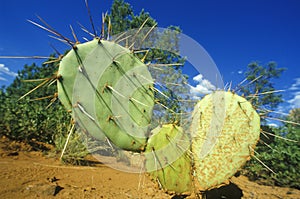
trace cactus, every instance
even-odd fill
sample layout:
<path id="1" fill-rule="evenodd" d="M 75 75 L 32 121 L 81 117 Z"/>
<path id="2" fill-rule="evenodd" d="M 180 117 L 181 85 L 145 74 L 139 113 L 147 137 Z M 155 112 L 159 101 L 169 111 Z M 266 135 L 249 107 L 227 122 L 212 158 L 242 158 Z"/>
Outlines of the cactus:
<path id="1" fill-rule="evenodd" d="M 102 40 L 95 38 L 94 40 L 81 44 L 76 45 L 61 61 L 58 73 L 59 78 L 58 85 L 58 94 L 59 98 L 66 108 L 72 111 L 72 115 L 79 126 L 97 139 L 102 140 L 107 136 L 113 144 L 122 149 L 133 151 L 141 151 L 145 149 L 148 126 L 151 120 L 152 110 L 154 104 L 153 93 L 153 81 L 147 67 L 127 49 L 113 42 Z"/>
<path id="2" fill-rule="evenodd" d="M 259 138 L 260 130 L 260 118 L 250 103 L 245 99 L 231 92 L 217 91 L 204 97 L 194 108 L 191 125 L 189 129 L 184 132 L 182 128 L 172 124 L 163 125 L 152 130 L 152 135 L 148 135 L 152 112 L 155 101 L 154 94 L 153 80 L 147 66 L 135 56 L 130 50 L 110 41 L 96 39 L 82 44 L 77 44 L 63 58 L 60 63 L 58 73 L 58 96 L 63 105 L 71 112 L 76 123 L 80 128 L 99 140 L 109 139 L 113 144 L 121 149 L 137 152 L 145 151 L 146 161 L 146 170 L 160 185 L 164 190 L 181 194 L 191 192 L 195 188 L 203 191 L 222 185 L 240 169 L 250 157 Z"/>
<path id="3" fill-rule="evenodd" d="M 206 96 L 196 105 L 194 110 L 191 128 L 192 138 L 192 151 L 194 159 L 194 168 L 196 175 L 196 187 L 201 190 L 207 190 L 218 186 L 224 183 L 240 169 L 250 157 L 259 138 L 260 132 L 260 118 L 251 104 L 251 103 L 242 97 L 230 92 L 220 91 L 215 92 Z"/>
<path id="4" fill-rule="evenodd" d="M 184 129 L 173 124 L 169 124 L 157 127 L 148 136 L 154 102 L 160 102 L 154 96 L 153 79 L 145 64 L 136 57 L 130 50 L 110 41 L 94 38 L 93 40 L 82 44 L 75 44 L 72 49 L 61 60 L 57 74 L 58 84 L 58 96 L 61 102 L 72 115 L 76 123 L 81 129 L 99 140 L 109 139 L 113 144 L 121 149 L 137 152 L 145 151 L 146 165 L 146 170 L 155 181 L 165 190 L 181 194 L 197 190 L 205 191 L 222 185 L 242 167 L 252 154 L 260 134 L 260 118 L 250 103 L 245 99 L 231 92 L 217 91 L 204 97 L 194 108 L 190 129 Z M 43 27 L 31 21 L 30 22 L 58 36 L 73 46 L 73 43 L 55 31 L 49 26 Z M 134 35 L 132 46 L 142 46 L 138 42 L 138 34 L 146 23 L 148 18 Z M 44 82 L 26 94 L 22 98 L 41 86 Z M 139 39 L 144 43 L 145 34 Z M 161 95 L 165 97 L 164 92 L 156 91 Z M 110 22 L 106 29 L 110 30 Z M 162 105 L 166 110 L 171 109 Z M 167 100 L 173 101 L 173 97 Z M 128 40 L 124 40 L 126 44 Z"/>
<path id="5" fill-rule="evenodd" d="M 207 190 L 223 184 L 241 168 L 250 157 L 259 138 L 260 130 L 260 118 L 250 103 L 245 99 L 233 93 L 222 91 L 217 91 L 204 97 L 194 108 L 191 125 L 189 129 L 184 132 L 182 128 L 172 124 L 163 125 L 152 130 L 152 136 L 148 135 L 154 103 L 154 91 L 153 80 L 147 66 L 141 61 L 128 49 L 113 42 L 94 38 L 93 40 L 82 44 L 77 44 L 62 58 L 57 75 L 58 83 L 58 96 L 63 105 L 70 111 L 77 125 L 83 130 L 99 140 L 109 139 L 113 144 L 121 149 L 137 152 L 145 151 L 146 161 L 146 170 L 165 190 L 177 193 L 184 193 L 193 191 L 194 189 Z"/>
<path id="6" fill-rule="evenodd" d="M 157 181 L 162 188 L 168 191 L 178 193 L 186 193 L 191 191 L 192 184 L 191 171 L 191 159 L 188 153 L 190 145 L 189 137 L 183 132 L 182 128 L 177 126 L 173 124 L 168 124 L 161 127 L 155 128 L 152 132 L 153 134 L 148 141 L 146 149 L 146 169 L 150 174 L 153 179 Z"/>

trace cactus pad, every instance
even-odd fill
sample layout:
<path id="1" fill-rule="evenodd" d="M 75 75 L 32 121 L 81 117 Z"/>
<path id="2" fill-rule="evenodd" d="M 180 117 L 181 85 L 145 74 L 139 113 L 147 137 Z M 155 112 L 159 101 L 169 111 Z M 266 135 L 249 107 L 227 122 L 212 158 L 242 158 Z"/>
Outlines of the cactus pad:
<path id="1" fill-rule="evenodd" d="M 214 188 L 224 183 L 240 169 L 250 157 L 259 138 L 260 132 L 260 118 L 250 103 L 242 97 L 230 92 L 221 91 L 217 91 L 204 97 L 196 106 L 194 110 L 191 128 L 192 136 L 192 151 L 194 158 L 194 167 L 196 175 L 196 186 L 201 190 L 205 190 Z"/>
<path id="2" fill-rule="evenodd" d="M 170 192 L 181 193 L 190 192 L 192 187 L 191 172 L 191 160 L 188 153 L 190 145 L 189 139 L 187 135 L 183 133 L 182 128 L 172 124 L 168 124 L 161 127 L 158 127 L 152 131 L 153 134 L 148 141 L 146 152 L 146 169 L 150 174 L 153 179 L 164 189 Z"/>
<path id="3" fill-rule="evenodd" d="M 113 144 L 122 149 L 133 151 L 140 151 L 145 149 L 148 126 L 151 120 L 152 110 L 154 104 L 153 85 L 153 81 L 146 65 L 139 60 L 134 54 L 127 49 L 111 41 L 106 41 L 95 38 L 94 40 L 75 46 L 61 61 L 58 74 L 60 78 L 58 85 L 58 92 L 60 100 L 68 110 L 72 110 L 72 115 L 78 125 L 87 132 L 96 138 L 101 140 L 105 136 L 109 138 Z"/>

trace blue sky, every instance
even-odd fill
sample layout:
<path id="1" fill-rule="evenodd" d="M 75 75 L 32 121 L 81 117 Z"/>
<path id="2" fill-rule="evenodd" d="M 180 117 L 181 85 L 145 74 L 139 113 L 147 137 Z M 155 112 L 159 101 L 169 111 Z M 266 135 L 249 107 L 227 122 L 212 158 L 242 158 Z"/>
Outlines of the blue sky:
<path id="1" fill-rule="evenodd" d="M 175 0 L 128 0 L 137 14 L 143 8 L 147 11 L 157 20 L 159 27 L 166 27 L 170 25 L 179 25 L 184 33 L 194 39 L 206 49 L 218 67 L 225 83 L 232 81 L 234 86 L 242 80 L 244 72 L 248 64 L 253 61 L 260 61 L 263 65 L 270 61 L 276 61 L 278 66 L 287 68 L 280 79 L 275 82 L 275 88 L 287 90 L 283 93 L 285 102 L 278 108 L 285 112 L 294 107 L 300 107 L 300 15 L 300 1 L 296 0 L 200 0 L 187 0 L 183 1 Z M 47 22 L 64 35 L 71 37 L 69 25 L 73 26 L 76 32 L 80 32 L 77 21 L 90 28 L 89 21 L 85 7 L 84 0 L 28 0 L 24 1 L 14 0 L 0 0 L 0 55 L 11 55 L 15 56 L 28 55 L 36 55 L 47 56 L 53 52 L 50 43 L 63 53 L 68 47 L 48 37 L 48 33 L 30 24 L 27 19 L 37 21 L 36 14 L 44 18 Z M 12 81 L 18 70 L 22 68 L 25 63 L 31 64 L 33 62 L 42 63 L 36 60 L 0 59 L 0 85 L 7 85 Z M 112 0 L 88 0 L 95 23 L 100 26 L 101 13 L 106 11 L 111 7 Z M 193 82 L 192 78 L 198 74 L 190 71 L 191 83 L 200 85 L 207 82 L 203 81 Z"/>

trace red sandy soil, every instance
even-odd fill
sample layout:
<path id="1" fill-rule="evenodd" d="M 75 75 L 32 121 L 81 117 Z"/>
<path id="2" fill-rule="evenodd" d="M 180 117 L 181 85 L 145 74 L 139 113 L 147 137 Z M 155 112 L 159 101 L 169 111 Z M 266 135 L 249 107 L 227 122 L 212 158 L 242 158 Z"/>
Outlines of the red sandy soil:
<path id="1" fill-rule="evenodd" d="M 65 199 L 70 198 L 74 199 L 79 198 L 108 198 L 110 199 L 115 198 L 119 199 L 128 198 L 141 198 L 145 199 L 152 198 L 162 199 L 166 198 L 185 198 L 166 193 L 158 188 L 150 179 L 147 175 L 135 173 L 127 173 L 110 168 L 99 162 L 90 166 L 75 166 L 63 165 L 57 159 L 48 157 L 41 152 L 32 150 L 32 147 L 23 143 L 10 141 L 4 137 L 0 139 L 0 167 L 1 171 L 0 176 L 0 198 L 4 199 L 35 198 L 61 198 Z M 231 178 L 231 184 L 220 188 L 212 190 L 206 193 L 206 199 L 228 198 L 233 199 L 237 198 L 252 199 L 286 199 L 291 198 L 296 199 L 300 199 L 300 190 L 288 188 L 264 186 L 251 182 L 244 176 L 240 176 Z M 202 197 L 194 194 L 186 197 L 188 199 Z"/>

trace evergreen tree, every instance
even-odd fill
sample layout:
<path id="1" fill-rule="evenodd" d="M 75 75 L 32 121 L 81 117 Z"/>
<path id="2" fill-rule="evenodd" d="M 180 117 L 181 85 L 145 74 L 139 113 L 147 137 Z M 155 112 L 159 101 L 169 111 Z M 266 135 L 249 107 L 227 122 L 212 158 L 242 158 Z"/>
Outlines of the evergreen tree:
<path id="1" fill-rule="evenodd" d="M 274 110 L 278 105 L 278 104 L 282 102 L 282 95 L 275 90 L 273 80 L 280 77 L 285 68 L 278 68 L 276 62 L 270 62 L 266 65 L 261 65 L 257 62 L 253 62 L 248 65 L 247 70 L 245 73 L 245 77 L 248 83 L 244 83 L 245 86 L 241 87 L 242 93 L 251 100 L 252 104 L 257 108 L 259 112 L 265 115 L 268 115 L 268 110 Z"/>

